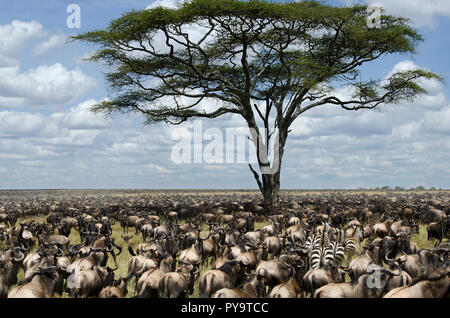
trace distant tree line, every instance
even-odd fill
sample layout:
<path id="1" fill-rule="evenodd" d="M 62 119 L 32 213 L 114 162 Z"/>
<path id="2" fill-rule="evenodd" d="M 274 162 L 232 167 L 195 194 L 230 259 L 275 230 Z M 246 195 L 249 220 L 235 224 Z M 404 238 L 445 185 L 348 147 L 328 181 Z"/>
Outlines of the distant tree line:
<path id="1" fill-rule="evenodd" d="M 362 190 L 379 190 L 383 191 L 392 190 L 398 191 L 413 190 L 419 191 L 430 190 L 442 190 L 442 188 L 438 188 L 434 186 L 431 187 L 427 189 L 426 187 L 422 186 L 413 187 L 407 188 L 399 186 L 392 187 L 387 185 L 384 186 L 371 188 L 365 188 L 361 187 L 357 189 Z"/>

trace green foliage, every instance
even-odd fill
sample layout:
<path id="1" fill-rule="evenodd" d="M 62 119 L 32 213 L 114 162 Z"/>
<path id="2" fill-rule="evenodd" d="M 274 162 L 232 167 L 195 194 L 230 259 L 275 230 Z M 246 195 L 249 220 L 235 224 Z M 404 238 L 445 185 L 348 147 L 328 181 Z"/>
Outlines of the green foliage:
<path id="1" fill-rule="evenodd" d="M 277 122 L 286 128 L 304 111 L 300 106 L 309 101 L 316 101 L 313 107 L 332 102 L 346 109 L 373 108 L 383 103 L 395 103 L 405 99 L 412 99 L 425 91 L 416 80 L 427 78 L 440 79 L 438 75 L 424 70 L 414 70 L 395 74 L 385 81 L 358 82 L 359 67 L 384 55 L 399 53 L 414 53 L 418 44 L 423 40 L 420 34 L 410 26 L 410 21 L 404 18 L 387 15 L 381 16 L 381 29 L 369 28 L 367 24 L 368 13 L 364 4 L 351 7 L 334 7 L 315 1 L 290 2 L 280 3 L 261 0 L 244 1 L 230 0 L 191 0 L 177 9 L 155 8 L 150 10 L 132 11 L 113 21 L 106 29 L 89 32 L 72 37 L 101 47 L 90 59 L 108 64 L 112 71 L 105 76 L 114 97 L 95 106 L 94 111 L 112 113 L 116 111 L 126 112 L 133 111 L 143 113 L 149 122 L 164 121 L 172 123 L 180 123 L 192 117 L 214 118 L 229 113 L 241 114 L 249 123 L 255 121 L 252 107 L 253 101 L 271 101 L 277 109 Z M 354 100 L 342 101 L 333 96 L 331 83 L 342 80 L 354 86 Z M 209 113 L 197 106 L 205 99 L 220 101 L 224 105 Z M 204 32 L 196 37 L 187 32 L 197 27 Z"/>

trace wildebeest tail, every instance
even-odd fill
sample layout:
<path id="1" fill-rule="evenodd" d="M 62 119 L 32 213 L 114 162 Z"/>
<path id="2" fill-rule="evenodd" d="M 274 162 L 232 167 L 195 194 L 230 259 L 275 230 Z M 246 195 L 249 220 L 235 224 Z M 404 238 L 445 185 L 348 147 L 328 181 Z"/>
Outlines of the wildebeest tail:
<path id="1" fill-rule="evenodd" d="M 132 279 L 135 274 L 134 271 L 131 271 L 127 277 L 126 278 L 127 283 Z"/>
<path id="2" fill-rule="evenodd" d="M 170 276 L 166 278 L 166 282 L 163 286 L 163 288 L 162 292 L 160 296 L 162 298 L 167 298 L 168 296 L 168 289 L 170 278 Z"/>
<path id="3" fill-rule="evenodd" d="M 211 292 L 212 284 L 214 279 L 214 275 L 212 275 L 210 279 L 208 276 L 204 283 L 205 286 L 204 287 L 203 292 L 201 296 L 203 298 L 209 298 L 209 292 Z"/>

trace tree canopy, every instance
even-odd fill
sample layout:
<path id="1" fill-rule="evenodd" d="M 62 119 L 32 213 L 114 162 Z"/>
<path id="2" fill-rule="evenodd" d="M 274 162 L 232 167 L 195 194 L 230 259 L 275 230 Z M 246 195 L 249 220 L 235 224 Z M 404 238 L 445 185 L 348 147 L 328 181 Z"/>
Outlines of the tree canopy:
<path id="1" fill-rule="evenodd" d="M 421 69 L 398 71 L 385 78 L 362 81 L 360 75 L 362 66 L 389 54 L 414 54 L 418 45 L 423 39 L 406 18 L 382 14 L 380 28 L 370 28 L 367 23 L 369 13 L 366 6 L 336 7 L 312 1 L 278 3 L 262 0 L 239 1 L 235 0 L 193 0 L 184 3 L 177 9 L 159 7 L 147 10 L 132 11 L 111 22 L 107 28 L 78 35 L 73 38 L 100 46 L 90 59 L 104 63 L 111 68 L 105 79 L 111 91 L 110 99 L 94 105 L 93 112 L 137 112 L 144 115 L 148 123 L 161 122 L 179 124 L 191 118 L 214 118 L 227 114 L 238 114 L 247 121 L 249 127 L 259 132 L 258 121 L 268 130 L 279 129 L 280 163 L 290 125 L 304 112 L 322 105 L 332 104 L 347 110 L 373 109 L 383 104 L 394 104 L 404 100 L 411 100 L 427 91 L 420 85 L 422 79 L 441 79 L 436 73 Z M 271 176 L 262 173 L 262 183 L 256 171 L 251 167 L 263 195 L 266 188 L 279 188 L 279 173 Z M 344 98 L 335 92 L 339 85 L 348 86 L 351 95 Z M 258 135 L 268 146 L 271 133 Z M 260 168 L 268 163 L 258 156 Z"/>

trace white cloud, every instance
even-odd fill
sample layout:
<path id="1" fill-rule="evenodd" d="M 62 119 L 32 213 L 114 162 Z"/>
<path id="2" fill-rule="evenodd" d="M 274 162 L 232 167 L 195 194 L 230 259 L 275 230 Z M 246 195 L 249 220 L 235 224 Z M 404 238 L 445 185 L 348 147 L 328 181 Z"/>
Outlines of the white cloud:
<path id="1" fill-rule="evenodd" d="M 36 21 L 27 22 L 15 20 L 9 24 L 0 26 L 0 108 L 9 108 L 51 105 L 55 107 L 70 104 L 97 86 L 97 80 L 86 75 L 78 68 L 69 70 L 60 63 L 56 63 L 52 65 L 43 65 L 21 72 L 20 67 L 21 62 L 17 58 L 24 45 L 33 39 L 42 38 L 48 34 L 40 23 Z M 37 55 L 41 55 L 65 42 L 65 34 L 59 33 L 51 36 L 46 40 L 36 46 L 32 52 Z"/>
<path id="2" fill-rule="evenodd" d="M 160 173 L 170 174 L 173 172 L 169 170 L 158 165 L 154 164 L 148 164 L 144 167 L 147 169 L 151 170 L 155 170 L 159 172 Z"/>
<path id="3" fill-rule="evenodd" d="M 0 136 L 17 136 L 35 134 L 39 132 L 44 127 L 45 121 L 45 117 L 39 114 L 35 114 L 19 112 L 5 111 L 0 113 Z"/>
<path id="4" fill-rule="evenodd" d="M 38 55 L 42 55 L 46 53 L 51 49 L 56 47 L 61 46 L 66 43 L 66 36 L 63 34 L 56 34 L 54 35 L 53 35 L 48 39 L 44 42 L 40 43 L 38 46 L 37 45 L 33 51 L 33 52 Z"/>
<path id="5" fill-rule="evenodd" d="M 327 117 L 317 118 L 309 117 L 307 113 L 302 117 L 299 118 L 291 125 L 292 131 L 291 135 L 296 136 L 305 136 L 332 135 L 339 133 L 362 136 L 365 135 L 387 135 L 392 133 L 392 125 L 389 114 L 371 111 L 359 111 L 358 113 L 350 112 L 344 112 L 332 117 Z M 326 111 L 326 109 L 322 107 L 322 111 Z"/>
<path id="6" fill-rule="evenodd" d="M 158 7 L 163 7 L 172 9 L 176 9 L 178 7 L 184 2 L 187 0 L 156 0 L 146 7 L 146 9 L 152 9 Z"/>
<path id="7" fill-rule="evenodd" d="M 43 65 L 20 74 L 19 66 L 0 68 L 0 103 L 0 107 L 24 106 L 49 105 L 65 105 L 74 101 L 93 89 L 97 84 L 96 80 L 84 74 L 80 69 L 67 70 L 60 62 L 49 66 Z M 12 105 L 4 103 L 13 98 Z"/>
<path id="8" fill-rule="evenodd" d="M 446 96 L 444 92 L 444 86 L 442 82 L 436 79 L 422 79 L 415 81 L 427 91 L 427 93 L 419 96 L 412 103 L 408 103 L 407 106 L 409 108 L 413 107 L 418 110 L 422 110 L 425 108 L 440 108 L 446 104 Z M 396 64 L 393 68 L 388 74 L 385 79 L 397 72 L 402 72 L 410 70 L 415 70 L 420 68 L 427 70 L 426 68 L 420 67 L 413 62 L 409 60 L 405 60 Z M 407 111 L 402 107 L 394 106 L 402 112 Z"/>
<path id="9" fill-rule="evenodd" d="M 38 21 L 25 22 L 17 20 L 13 20 L 10 24 L 4 25 L 0 25 L 0 53 L 9 56 L 14 55 L 17 51 L 21 49 L 25 42 L 31 38 L 38 37 L 42 37 L 46 35 L 46 33 L 43 29 L 42 25 Z"/>
<path id="10" fill-rule="evenodd" d="M 97 137 L 100 133 L 100 130 L 96 130 L 88 129 L 90 130 L 83 129 L 71 130 L 60 127 L 61 135 L 50 138 L 46 138 L 43 142 L 51 146 L 52 145 L 57 147 L 66 146 L 71 148 L 71 152 L 75 152 L 75 147 L 86 146 L 94 146 Z"/>
<path id="11" fill-rule="evenodd" d="M 98 102 L 95 100 L 88 100 L 73 107 L 67 111 L 54 113 L 46 117 L 39 113 L 34 113 L 10 111 L 0 111 L 0 136 L 16 138 L 28 137 L 48 139 L 52 143 L 58 143 L 58 139 L 67 145 L 67 140 L 75 139 L 81 136 L 89 137 L 90 131 L 92 135 L 101 130 L 109 127 L 109 121 L 102 115 L 97 115 L 89 111 L 91 106 Z"/>
<path id="12" fill-rule="evenodd" d="M 450 1 L 446 0 L 429 0 L 425 1 L 421 0 L 410 0 L 406 1 L 402 0 L 366 0 L 365 2 L 369 4 L 376 4 L 386 9 L 387 13 L 403 16 L 410 18 L 417 27 L 424 26 L 432 27 L 436 26 L 437 21 L 436 20 L 438 16 L 443 16 L 450 17 Z"/>
<path id="13" fill-rule="evenodd" d="M 81 65 L 87 64 L 88 62 L 87 60 L 96 52 L 94 51 L 90 52 L 87 52 L 85 53 L 81 56 L 76 57 L 73 59 L 76 64 Z"/>
<path id="14" fill-rule="evenodd" d="M 426 80 L 419 83 L 429 91 L 412 103 L 407 102 L 397 105 L 387 105 L 378 111 L 369 111 L 349 112 L 330 105 L 325 106 L 306 113 L 294 123 L 287 145 L 284 160 L 285 169 L 282 173 L 285 187 L 296 187 L 306 183 L 310 187 L 348 187 L 350 178 L 352 184 L 367 187 L 390 185 L 398 185 L 409 187 L 417 183 L 448 187 L 449 178 L 444 177 L 450 169 L 450 162 L 446 159 L 450 146 L 449 137 L 450 107 L 445 94 L 445 87 L 440 81 Z M 412 61 L 402 61 L 394 66 L 391 72 L 418 68 Z M 337 92 L 343 98 L 351 94 L 345 87 Z M 292 175 L 298 176 L 302 179 L 296 182 Z"/>
<path id="15" fill-rule="evenodd" d="M 3 67 L 8 67 L 15 66 L 19 65 L 20 62 L 16 59 L 5 55 L 0 54 L 0 68 Z"/>
<path id="16" fill-rule="evenodd" d="M 411 138 L 417 136 L 417 134 L 420 130 L 422 126 L 423 122 L 423 120 L 419 120 L 417 121 L 412 121 L 405 124 L 394 127 L 393 128 L 392 135 L 400 139 L 406 139 Z"/>
<path id="17" fill-rule="evenodd" d="M 99 129 L 106 128 L 108 124 L 105 118 L 101 115 L 96 115 L 90 111 L 92 106 L 98 102 L 95 100 L 91 99 L 80 104 L 72 108 L 68 111 L 63 113 L 55 113 L 49 118 L 57 120 L 61 127 L 65 127 L 71 129 Z"/>
<path id="18" fill-rule="evenodd" d="M 0 111 L 0 188 L 17 186 L 28 187 L 120 187 L 237 187 L 256 187 L 247 164 L 217 165 L 174 165 L 170 159 L 171 149 L 178 141 L 176 137 L 192 136 L 192 122 L 176 127 L 162 125 L 142 126 L 142 118 L 134 115 L 115 115 L 112 120 L 90 112 L 90 108 L 97 100 L 90 99 L 67 110 L 49 114 L 30 113 L 15 111 Z M 295 122 L 287 144 L 282 173 L 282 187 L 348 187 L 349 183 L 367 186 L 390 184 L 406 186 L 419 181 L 431 185 L 448 186 L 449 179 L 444 177 L 450 169 L 448 154 L 450 150 L 449 132 L 450 111 L 442 83 L 426 80 L 423 84 L 430 92 L 415 102 L 386 107 L 377 112 L 371 111 L 349 112 L 330 105 L 307 113 Z M 42 27 L 35 23 L 22 28 L 13 22 L 8 33 L 0 29 L 0 107 L 16 107 L 41 105 L 52 106 L 69 105 L 95 86 L 95 80 L 87 76 L 79 69 L 70 70 L 58 63 L 21 71 L 14 55 L 28 39 L 41 36 Z M 214 127 L 222 129 L 235 126 L 245 126 L 245 121 L 234 115 L 204 122 L 203 129 Z M 62 41 L 55 35 L 34 48 L 36 52 L 46 52 Z M 394 66 L 393 70 L 404 70 L 418 67 L 411 61 L 403 61 Z M 154 1 L 151 6 L 163 5 L 173 9 L 177 1 Z M 201 105 L 211 111 L 220 105 L 208 101 Z M 351 93 L 347 87 L 336 92 L 345 97 Z M 195 38 L 202 31 L 186 28 Z M 15 34 L 15 41 L 11 42 L 9 33 Z M 86 53 L 82 58 L 88 58 L 91 53 Z M 169 178 L 162 178 L 167 174 L 171 174 Z M 75 63 L 82 64 L 78 58 Z"/>
<path id="19" fill-rule="evenodd" d="M 403 60 L 405 61 L 398 62 L 387 75 L 386 78 L 388 78 L 394 74 L 400 72 L 402 72 L 416 70 L 419 68 L 413 61 L 409 60 Z"/>
<path id="20" fill-rule="evenodd" d="M 450 106 L 448 106 L 440 111 L 434 112 L 429 111 L 424 114 L 424 118 L 423 127 L 425 131 L 439 134 L 450 135 Z"/>
<path id="21" fill-rule="evenodd" d="M 0 108 L 5 107 L 11 108 L 20 107 L 26 104 L 26 98 L 18 97 L 8 97 L 0 96 Z"/>

